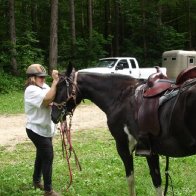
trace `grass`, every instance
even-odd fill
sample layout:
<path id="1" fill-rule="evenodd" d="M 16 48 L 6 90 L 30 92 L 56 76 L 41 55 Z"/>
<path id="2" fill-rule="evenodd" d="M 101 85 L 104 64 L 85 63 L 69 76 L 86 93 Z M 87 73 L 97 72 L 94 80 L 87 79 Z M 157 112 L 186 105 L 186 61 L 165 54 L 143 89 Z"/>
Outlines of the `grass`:
<path id="1" fill-rule="evenodd" d="M 5 94 L 1 94 L 0 97 L 0 112 L 1 116 L 3 114 L 14 114 L 23 113 L 24 111 L 23 93 L 22 91 L 21 91 L 16 91 L 11 93 Z"/>
<path id="2" fill-rule="evenodd" d="M 24 113 L 24 92 L 22 91 L 14 91 L 14 92 L 6 94 L 1 94 L 0 97 L 0 115 L 11 114 L 15 114 Z M 86 100 L 80 104 L 87 104 L 87 105 L 92 103 L 91 101 L 87 100 Z"/>
<path id="3" fill-rule="evenodd" d="M 78 171 L 75 164 L 73 156 L 72 155 L 71 162 L 73 177 L 73 183 L 67 193 L 66 188 L 69 181 L 69 175 L 66 161 L 62 158 L 60 135 L 55 136 L 54 143 L 55 157 L 53 167 L 53 187 L 63 195 L 72 196 L 116 196 L 120 195 L 124 196 L 128 195 L 128 190 L 124 172 L 124 168 L 115 148 L 115 143 L 110 134 L 107 130 L 102 130 L 98 129 L 96 130 L 80 131 L 72 133 L 73 145 L 82 167 L 82 171 Z M 0 195 L 5 196 L 22 196 L 40 195 L 43 193 L 38 190 L 33 190 L 31 185 L 32 177 L 34 154 L 34 147 L 30 141 L 17 145 L 15 150 L 9 152 L 6 147 L 1 147 L 0 152 Z M 196 187 L 195 175 L 196 163 L 196 156 L 186 158 L 170 159 L 170 174 L 173 180 L 174 192 L 176 196 L 196 196 L 195 186 Z M 135 167 L 136 188 L 138 196 L 155 195 L 155 192 L 151 180 L 145 158 L 135 157 L 134 163 Z M 161 168 L 163 176 L 163 184 L 164 182 L 164 176 L 165 158 L 161 156 Z M 170 186 L 168 195 L 172 195 L 171 188 Z"/>
<path id="4" fill-rule="evenodd" d="M 119 157 L 115 148 L 115 143 L 112 137 L 108 131 L 99 129 L 95 130 L 91 129 L 92 130 L 80 131 L 72 133 L 73 144 L 82 166 L 82 171 L 77 170 L 73 157 L 71 159 L 71 163 L 73 175 L 73 183 L 68 192 L 66 190 L 69 180 L 69 175 L 66 162 L 62 157 L 60 136 L 58 134 L 54 140 L 54 144 L 55 156 L 53 168 L 53 185 L 55 189 L 62 193 L 62 195 L 73 196 L 128 196 L 128 190 L 125 175 L 124 167 Z M 34 190 L 31 184 L 32 180 L 33 163 L 35 154 L 35 149 L 31 142 L 29 141 L 17 145 L 16 148 L 12 151 L 5 147 L 0 147 L 0 196 L 36 196 L 42 195 L 42 192 L 38 190 Z M 170 157 L 170 174 L 172 178 L 174 189 L 174 194 L 177 196 L 196 196 L 196 179 L 195 175 L 196 165 L 196 156 L 175 159 Z M 135 170 L 136 190 L 138 196 L 154 196 L 155 192 L 151 180 L 148 167 L 145 158 L 135 157 L 134 162 Z M 15 114 L 24 112 L 23 101 L 23 92 L 18 91 L 11 94 L 4 95 L 0 95 L 0 114 Z M 164 185 L 164 179 L 165 157 L 160 158 L 163 183 Z M 172 190 L 170 185 L 168 195 L 172 195 Z M 91 104 L 91 102 L 87 100 L 84 104 Z"/>

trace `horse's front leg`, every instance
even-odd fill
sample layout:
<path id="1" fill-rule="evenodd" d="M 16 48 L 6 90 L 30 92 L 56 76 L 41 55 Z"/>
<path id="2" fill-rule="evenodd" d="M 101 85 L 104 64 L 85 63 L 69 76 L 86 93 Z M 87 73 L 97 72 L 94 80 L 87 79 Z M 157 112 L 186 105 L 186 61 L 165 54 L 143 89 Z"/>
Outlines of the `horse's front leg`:
<path id="1" fill-rule="evenodd" d="M 161 187 L 161 182 L 162 184 L 160 169 L 159 160 L 159 156 L 157 155 L 153 155 L 149 157 L 147 157 L 147 160 L 150 171 L 150 173 L 152 180 L 153 184 L 156 190 L 156 195 L 158 196 L 162 196 L 164 195 Z"/>
<path id="2" fill-rule="evenodd" d="M 129 194 L 130 196 L 134 196 L 136 195 L 135 190 L 134 173 L 133 161 L 133 157 L 131 153 L 130 155 L 129 147 L 128 143 L 124 142 L 117 142 L 116 140 L 116 145 L 118 153 L 120 156 L 124 164 L 126 175 L 127 180 L 128 184 Z"/>
<path id="3" fill-rule="evenodd" d="M 118 153 L 120 156 L 123 162 L 124 163 L 127 180 L 129 192 L 130 196 L 134 196 L 136 195 L 135 190 L 135 185 L 134 170 L 133 161 L 133 157 L 132 153 L 135 146 L 136 142 L 135 138 L 130 134 L 127 127 L 125 125 L 124 130 L 125 135 L 124 136 L 123 135 L 124 139 L 120 141 L 120 142 L 116 140 L 116 145 Z"/>

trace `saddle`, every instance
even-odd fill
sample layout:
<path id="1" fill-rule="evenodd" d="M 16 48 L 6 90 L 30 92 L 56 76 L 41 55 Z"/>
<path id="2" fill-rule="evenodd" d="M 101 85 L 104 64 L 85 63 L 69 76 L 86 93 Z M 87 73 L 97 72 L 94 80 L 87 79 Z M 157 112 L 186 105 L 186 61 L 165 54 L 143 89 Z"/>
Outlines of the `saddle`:
<path id="1" fill-rule="evenodd" d="M 194 67 L 190 67 L 182 71 L 178 76 L 176 80 L 176 82 L 170 80 L 163 74 L 159 68 L 160 67 L 156 67 L 157 71 L 157 73 L 151 74 L 147 80 L 146 84 L 143 84 L 143 85 L 139 87 L 139 93 L 137 93 L 136 100 L 139 107 L 138 108 L 137 114 L 136 119 L 137 117 L 139 127 L 139 131 L 145 134 L 152 134 L 153 136 L 157 136 L 160 132 L 160 127 L 158 115 L 159 104 L 159 100 L 166 91 L 170 92 L 179 88 L 185 82 L 190 79 L 196 78 L 196 66 Z"/>

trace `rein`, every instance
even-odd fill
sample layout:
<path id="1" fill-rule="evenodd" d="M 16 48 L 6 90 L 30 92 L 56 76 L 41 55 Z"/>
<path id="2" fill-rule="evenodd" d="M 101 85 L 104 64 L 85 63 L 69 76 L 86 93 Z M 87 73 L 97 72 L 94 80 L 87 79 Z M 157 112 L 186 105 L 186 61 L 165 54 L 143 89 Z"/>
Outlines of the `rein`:
<path id="1" fill-rule="evenodd" d="M 67 123 L 66 119 L 65 121 L 61 121 L 60 132 L 62 144 L 62 149 L 63 157 L 66 159 L 69 171 L 69 175 L 70 179 L 69 184 L 68 184 L 66 189 L 68 192 L 69 187 L 71 186 L 73 177 L 72 172 L 71 164 L 70 163 L 70 159 L 73 152 L 75 160 L 75 161 L 77 168 L 81 171 L 82 169 L 78 158 L 74 149 L 72 145 L 71 134 L 72 116 L 73 115 L 69 115 L 69 123 Z"/>
<path id="2" fill-rule="evenodd" d="M 72 172 L 71 164 L 70 163 L 70 159 L 73 152 L 75 160 L 75 161 L 77 168 L 81 171 L 82 169 L 78 158 L 74 149 L 72 145 L 71 134 L 72 119 L 73 113 L 77 105 L 76 100 L 76 88 L 78 91 L 77 82 L 77 76 L 78 72 L 75 73 L 74 81 L 71 80 L 71 78 L 64 78 L 65 82 L 66 82 L 67 92 L 67 96 L 68 96 L 66 100 L 60 103 L 53 102 L 53 106 L 54 105 L 59 109 L 57 110 L 62 110 L 60 118 L 60 132 L 62 144 L 62 149 L 63 157 L 66 159 L 68 167 L 70 180 L 68 185 L 67 186 L 66 190 L 68 191 L 69 187 L 71 186 L 73 177 Z M 73 99 L 75 106 L 71 111 L 68 111 L 67 108 L 67 103 L 72 99 Z M 69 124 L 66 119 L 66 117 L 64 121 L 64 116 L 68 115 L 69 117 Z M 70 91 L 70 83 L 72 86 L 72 90 L 70 94 Z"/>

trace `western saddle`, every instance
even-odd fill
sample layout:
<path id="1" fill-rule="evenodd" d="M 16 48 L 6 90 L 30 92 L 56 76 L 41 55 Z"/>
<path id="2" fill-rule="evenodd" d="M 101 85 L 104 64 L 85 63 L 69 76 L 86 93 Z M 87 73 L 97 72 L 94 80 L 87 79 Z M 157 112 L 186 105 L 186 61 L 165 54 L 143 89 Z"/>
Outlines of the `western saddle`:
<path id="1" fill-rule="evenodd" d="M 182 71 L 178 76 L 176 80 L 176 82 L 169 80 L 161 71 L 159 67 L 156 67 L 157 71 L 156 73 L 150 75 L 145 84 L 144 84 L 141 89 L 141 86 L 139 92 L 136 97 L 136 100 L 139 107 L 136 115 L 136 119 L 138 120 L 139 130 L 139 131 L 143 132 L 157 136 L 160 132 L 160 128 L 158 115 L 159 103 L 159 99 L 166 91 L 170 92 L 176 89 L 180 88 L 181 85 L 186 81 L 190 79 L 196 78 L 196 66 L 193 67 L 190 67 Z"/>

